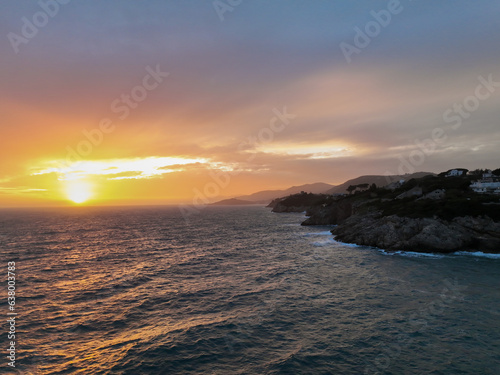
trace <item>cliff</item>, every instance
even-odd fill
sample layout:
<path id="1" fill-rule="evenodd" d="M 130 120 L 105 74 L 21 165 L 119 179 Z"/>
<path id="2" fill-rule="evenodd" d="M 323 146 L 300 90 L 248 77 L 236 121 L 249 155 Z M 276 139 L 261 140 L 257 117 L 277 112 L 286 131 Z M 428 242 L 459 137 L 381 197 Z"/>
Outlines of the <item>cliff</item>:
<path id="1" fill-rule="evenodd" d="M 322 207 L 327 204 L 332 200 L 332 197 L 327 195 L 319 194 L 308 193 L 302 192 L 302 193 L 291 195 L 287 197 L 274 199 L 267 207 L 272 207 L 274 212 L 280 213 L 287 212 L 303 212 L 308 210 L 317 208 Z"/>
<path id="2" fill-rule="evenodd" d="M 427 176 L 419 179 L 412 179 L 394 190 L 372 187 L 366 191 L 343 196 L 304 194 L 298 194 L 275 200 L 270 204 L 274 212 L 305 212 L 308 217 L 301 225 L 339 225 L 331 231 L 339 241 L 377 247 L 388 250 L 406 250 L 426 252 L 451 252 L 459 250 L 477 250 L 500 253 L 500 196 L 474 193 L 469 187 L 470 179 L 466 177 Z"/>
<path id="3" fill-rule="evenodd" d="M 338 241 L 376 247 L 388 250 L 406 250 L 420 252 L 452 252 L 460 250 L 479 250 L 479 251 L 500 253 L 500 223 L 494 221 L 488 217 L 457 217 L 450 221 L 433 218 L 416 218 L 400 217 L 396 215 L 384 216 L 374 213 L 366 215 L 353 215 L 331 231 Z"/>
<path id="4" fill-rule="evenodd" d="M 317 207 L 311 207 L 306 210 L 306 215 L 310 217 L 304 221 L 301 225 L 331 225 L 340 223 L 351 216 L 355 212 L 357 207 L 354 202 L 347 200 L 336 200 L 336 201 Z"/>

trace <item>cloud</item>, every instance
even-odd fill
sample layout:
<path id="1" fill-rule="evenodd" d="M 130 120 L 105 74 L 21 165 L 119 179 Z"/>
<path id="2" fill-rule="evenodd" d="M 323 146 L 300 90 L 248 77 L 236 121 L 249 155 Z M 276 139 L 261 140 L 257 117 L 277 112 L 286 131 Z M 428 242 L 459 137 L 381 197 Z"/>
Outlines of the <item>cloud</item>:
<path id="1" fill-rule="evenodd" d="M 195 6 L 189 2 L 121 2 L 112 0 L 89 5 L 84 2 L 71 2 L 16 55 L 5 37 L 0 41 L 2 85 L 0 89 L 2 120 L 0 127 L 0 182 L 9 187 L 7 176 L 24 176 L 15 186 L 48 188 L 50 178 L 69 179 L 91 176 L 124 186 L 174 180 L 180 196 L 185 186 L 198 185 L 209 169 L 240 171 L 230 185 L 243 189 L 278 187 L 310 181 L 341 182 L 360 173 L 380 173 L 398 167 L 399 155 L 405 156 L 419 147 L 414 143 L 430 137 L 433 129 L 442 126 L 448 139 L 419 168 L 437 172 L 454 167 L 491 167 L 500 157 L 498 122 L 500 90 L 487 100 L 456 131 L 443 121 L 443 112 L 474 93 L 478 75 L 489 76 L 500 82 L 498 38 L 500 27 L 496 16 L 500 8 L 499 1 L 486 0 L 479 5 L 464 0 L 435 2 L 404 1 L 404 10 L 348 65 L 339 48 L 340 42 L 352 42 L 355 27 L 362 27 L 372 19 L 371 11 L 385 8 L 387 3 L 359 2 L 298 2 L 257 0 L 243 3 L 221 23 L 210 2 Z M 111 103 L 141 82 L 146 66 L 158 64 L 171 74 L 167 80 L 136 107 L 124 121 L 111 110 Z M 86 159 L 67 168 L 61 167 L 69 149 L 86 140 L 84 131 L 97 128 L 102 117 L 109 117 L 116 127 Z M 238 147 L 270 124 L 274 109 L 284 106 L 298 117 L 269 142 Z M 23 17 L 28 17 L 40 9 L 38 3 L 9 2 L 0 16 L 0 34 L 21 29 Z"/>
<path id="2" fill-rule="evenodd" d="M 145 158 L 119 159 L 105 160 L 83 161 L 75 162 L 67 166 L 64 161 L 52 161 L 45 163 L 52 166 L 46 167 L 33 167 L 32 176 L 56 173 L 59 180 L 76 180 L 88 177 L 97 176 L 106 176 L 108 180 L 131 179 L 143 179 L 160 177 L 164 174 L 182 170 L 185 166 L 202 163 L 205 164 L 209 161 L 205 159 L 188 159 L 173 157 L 149 157 Z"/>
<path id="3" fill-rule="evenodd" d="M 0 193 L 21 194 L 45 192 L 48 190 L 46 189 L 34 188 L 30 188 L 25 186 L 9 187 L 1 187 L 0 185 Z"/>

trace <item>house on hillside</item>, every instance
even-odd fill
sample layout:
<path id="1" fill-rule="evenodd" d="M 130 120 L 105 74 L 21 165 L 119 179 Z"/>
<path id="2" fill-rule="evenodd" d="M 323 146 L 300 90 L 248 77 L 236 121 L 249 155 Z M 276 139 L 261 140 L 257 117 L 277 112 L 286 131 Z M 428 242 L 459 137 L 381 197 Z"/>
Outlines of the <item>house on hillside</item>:
<path id="1" fill-rule="evenodd" d="M 485 173 L 483 173 L 482 178 L 483 182 L 485 180 L 487 180 L 493 181 L 493 178 L 496 177 L 492 172 L 491 170 L 487 170 L 487 172 Z"/>
<path id="2" fill-rule="evenodd" d="M 452 169 L 446 172 L 445 177 L 456 177 L 464 175 L 466 175 L 468 171 L 467 169 L 459 168 L 457 169 Z"/>
<path id="3" fill-rule="evenodd" d="M 392 190 L 392 191 L 402 186 L 405 182 L 405 180 L 403 179 L 398 180 L 400 181 L 395 181 L 389 184 L 384 187 L 386 189 Z"/>
<path id="4" fill-rule="evenodd" d="M 479 180 L 474 182 L 470 185 L 470 187 L 473 191 L 477 193 L 481 193 L 500 194 L 500 181 Z"/>

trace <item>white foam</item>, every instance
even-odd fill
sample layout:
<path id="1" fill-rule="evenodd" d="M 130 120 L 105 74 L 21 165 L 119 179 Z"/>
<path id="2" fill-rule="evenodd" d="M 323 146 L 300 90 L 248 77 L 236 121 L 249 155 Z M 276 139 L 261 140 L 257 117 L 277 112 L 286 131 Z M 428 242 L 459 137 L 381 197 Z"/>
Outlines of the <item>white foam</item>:
<path id="1" fill-rule="evenodd" d="M 337 241 L 336 242 L 344 246 L 358 248 L 364 247 L 365 249 L 367 246 L 355 244 L 353 243 L 345 243 Z"/>
<path id="2" fill-rule="evenodd" d="M 363 247 L 368 247 L 363 245 L 358 245 L 354 243 L 347 243 L 336 240 L 335 239 L 336 236 L 332 237 L 334 238 L 334 242 L 344 246 L 351 247 L 356 247 L 354 248 Z"/>
<path id="3" fill-rule="evenodd" d="M 324 240 L 319 241 L 315 241 L 311 243 L 315 246 L 321 247 L 324 246 L 329 246 L 333 245 L 337 243 L 333 238 L 329 238 Z"/>
<path id="4" fill-rule="evenodd" d="M 491 259 L 500 259 L 500 254 L 489 253 L 485 253 L 478 251 L 474 252 L 464 251 L 460 251 L 449 254 L 429 253 L 418 252 L 404 251 L 387 251 L 382 249 L 378 249 L 379 252 L 385 255 L 392 256 L 396 255 L 409 257 L 424 258 L 432 258 L 439 259 L 444 258 L 450 256 L 464 256 L 479 257 Z"/>
<path id="5" fill-rule="evenodd" d="M 469 256 L 486 258 L 493 259 L 500 259 L 500 254 L 488 253 L 484 253 L 479 251 L 473 252 L 463 251 L 459 251 L 452 254 L 455 255 L 462 255 Z"/>
<path id="6" fill-rule="evenodd" d="M 442 254 L 430 253 L 417 252 L 405 251 L 388 251 L 380 249 L 379 251 L 383 254 L 386 255 L 392 256 L 396 255 L 409 257 L 420 258 L 433 258 L 438 259 L 443 258 L 447 255 Z"/>
<path id="7" fill-rule="evenodd" d="M 344 246 L 356 248 L 370 248 L 378 250 L 381 253 L 385 255 L 392 256 L 396 255 L 400 256 L 416 258 L 426 258 L 441 259 L 450 256 L 465 256 L 478 257 L 492 259 L 500 259 L 500 254 L 490 253 L 486 253 L 478 251 L 474 252 L 464 251 L 460 251 L 448 254 L 438 253 L 417 252 L 407 251 L 389 251 L 382 249 L 350 243 L 346 243 L 335 240 L 335 236 L 326 240 L 312 242 L 313 246 L 326 246 L 334 244 L 338 244 Z M 318 236 L 328 236 L 332 235 L 330 231 L 324 231 L 320 232 L 313 232 L 304 234 L 305 237 Z"/>
<path id="8" fill-rule="evenodd" d="M 316 236 L 333 236 L 331 232 L 329 231 L 323 231 L 321 232 L 315 232 L 305 233 L 304 235 L 305 237 Z"/>

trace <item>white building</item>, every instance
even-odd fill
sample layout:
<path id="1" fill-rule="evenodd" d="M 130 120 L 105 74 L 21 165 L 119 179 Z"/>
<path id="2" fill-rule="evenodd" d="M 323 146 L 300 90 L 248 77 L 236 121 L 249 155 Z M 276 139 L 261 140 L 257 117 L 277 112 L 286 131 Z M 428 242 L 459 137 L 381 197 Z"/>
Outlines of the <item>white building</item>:
<path id="1" fill-rule="evenodd" d="M 450 177 L 459 176 L 463 175 L 466 171 L 467 170 L 459 169 L 453 169 L 447 172 L 446 177 Z"/>
<path id="2" fill-rule="evenodd" d="M 482 181 L 478 181 L 471 183 L 470 187 L 474 192 L 479 193 L 491 193 L 496 194 L 500 193 L 500 182 L 496 182 L 488 181 L 480 180 Z"/>
<path id="3" fill-rule="evenodd" d="M 484 180 L 488 179 L 492 179 L 494 176 L 490 169 L 487 173 L 483 173 L 482 178 Z"/>
<path id="4" fill-rule="evenodd" d="M 394 191 L 396 189 L 402 186 L 405 182 L 405 181 L 406 180 L 402 179 L 398 181 L 395 181 L 385 186 L 384 188 L 387 189 Z"/>

